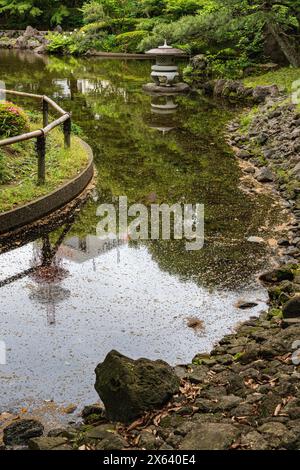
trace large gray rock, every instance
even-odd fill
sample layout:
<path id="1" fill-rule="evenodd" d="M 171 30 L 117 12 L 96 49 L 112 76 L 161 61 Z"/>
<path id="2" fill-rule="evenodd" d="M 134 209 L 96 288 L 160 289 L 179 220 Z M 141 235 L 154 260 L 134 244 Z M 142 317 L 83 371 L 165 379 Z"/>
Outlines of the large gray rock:
<path id="1" fill-rule="evenodd" d="M 15 46 L 13 47 L 21 49 L 26 49 L 27 45 L 27 39 L 23 37 L 25 36 L 20 36 L 16 39 Z"/>
<path id="2" fill-rule="evenodd" d="M 270 96 L 276 96 L 279 94 L 279 90 L 277 86 L 278 85 L 272 85 L 268 86 L 257 86 L 253 91 L 253 98 L 255 102 L 260 103 L 264 102 L 267 97 Z"/>
<path id="3" fill-rule="evenodd" d="M 61 34 L 63 32 L 63 28 L 59 25 L 58 25 L 54 28 L 54 32 Z"/>
<path id="4" fill-rule="evenodd" d="M 239 435 L 240 433 L 233 425 L 220 423 L 203 423 L 198 425 L 190 432 L 187 435 L 183 440 L 180 446 L 180 450 L 225 450 L 230 448 Z"/>
<path id="5" fill-rule="evenodd" d="M 37 49 L 40 45 L 40 42 L 37 40 L 29 40 L 27 43 L 27 48 L 31 50 Z"/>
<path id="6" fill-rule="evenodd" d="M 208 61 L 207 57 L 203 54 L 199 54 L 192 57 L 191 62 L 192 67 L 197 70 L 202 70 L 206 69 L 207 65 L 208 65 Z"/>
<path id="7" fill-rule="evenodd" d="M 67 439 L 62 437 L 36 437 L 38 438 L 34 438 L 30 439 L 28 445 L 31 450 L 70 450 L 73 449 L 69 446 L 66 447 L 67 443 Z"/>
<path id="8" fill-rule="evenodd" d="M 41 45 L 39 46 L 34 49 L 34 53 L 39 54 L 45 54 L 47 50 L 47 49 L 45 45 Z"/>
<path id="9" fill-rule="evenodd" d="M 298 163 L 297 163 L 295 167 L 292 169 L 291 173 L 293 177 L 299 181 L 300 181 L 300 162 Z"/>
<path id="10" fill-rule="evenodd" d="M 269 168 L 265 167 L 259 171 L 257 175 L 257 179 L 258 181 L 263 183 L 272 182 L 274 181 L 274 175 L 272 171 Z"/>
<path id="11" fill-rule="evenodd" d="M 220 80 L 215 81 L 213 91 L 214 96 L 217 97 L 221 97 L 224 89 L 227 84 L 227 80 L 223 79 L 218 79 Z"/>
<path id="12" fill-rule="evenodd" d="M 38 30 L 33 28 L 34 27 L 28 26 L 27 27 L 24 33 L 23 37 L 27 39 L 34 38 L 40 34 Z"/>
<path id="13" fill-rule="evenodd" d="M 3 432 L 3 440 L 4 444 L 9 445 L 19 445 L 26 444 L 30 438 L 38 437 L 42 435 L 44 431 L 44 427 L 39 421 L 32 419 L 21 419 L 14 422 L 5 428 Z"/>
<path id="14" fill-rule="evenodd" d="M 113 421 L 129 422 L 134 420 L 145 412 L 151 410 L 161 407 L 165 403 L 179 390 L 179 385 L 180 381 L 172 368 L 166 363 L 160 360 L 154 361 L 142 358 L 137 360 L 133 360 L 113 350 L 106 357 L 103 363 L 101 363 L 95 368 L 96 378 L 95 388 L 104 404 L 108 418 Z"/>
<path id="15" fill-rule="evenodd" d="M 295 318 L 300 317 L 300 295 L 296 295 L 285 304 L 283 308 L 283 317 L 286 318 Z"/>

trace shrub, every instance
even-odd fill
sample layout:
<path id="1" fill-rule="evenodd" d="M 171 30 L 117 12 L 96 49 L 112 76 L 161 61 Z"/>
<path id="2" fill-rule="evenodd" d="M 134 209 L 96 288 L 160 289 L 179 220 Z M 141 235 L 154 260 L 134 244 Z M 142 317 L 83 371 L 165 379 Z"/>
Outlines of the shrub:
<path id="1" fill-rule="evenodd" d="M 162 45 L 165 39 L 171 44 L 185 44 L 190 43 L 191 40 L 198 39 L 201 34 L 204 19 L 199 16 L 183 16 L 179 21 L 159 23 L 155 26 L 151 34 L 143 39 L 139 45 L 139 50 L 145 50 Z"/>
<path id="2" fill-rule="evenodd" d="M 72 41 L 72 37 L 70 34 L 50 33 L 47 35 L 47 39 L 49 42 L 47 46 L 47 50 L 50 52 L 55 53 L 61 53 L 61 54 L 67 51 L 69 46 L 72 44 L 73 40 Z"/>
<path id="3" fill-rule="evenodd" d="M 84 32 L 75 30 L 74 32 L 61 34 L 59 33 L 49 33 L 47 37 L 49 42 L 47 48 L 48 52 L 52 53 L 61 54 L 72 54 L 77 55 L 86 53 L 90 49 L 94 47 L 94 37 L 89 35 Z"/>
<path id="4" fill-rule="evenodd" d="M 141 30 L 139 31 L 133 31 L 125 33 L 118 35 L 115 39 L 117 47 L 123 52 L 134 52 L 137 50 L 137 46 L 148 33 L 149 32 Z"/>
<path id="5" fill-rule="evenodd" d="M 114 35 L 108 35 L 101 39 L 100 39 L 96 45 L 96 49 L 105 52 L 110 52 L 115 49 L 116 45 L 116 41 L 115 40 L 116 36 Z"/>
<path id="6" fill-rule="evenodd" d="M 23 109 L 17 106 L 10 102 L 0 102 L 0 137 L 11 137 L 16 136 L 25 132 L 29 131 L 29 120 L 27 115 Z"/>
<path id="7" fill-rule="evenodd" d="M 104 30 L 108 28 L 108 24 L 107 21 L 101 20 L 102 21 L 97 21 L 86 25 L 82 27 L 80 31 L 89 34 L 93 34 L 98 32 L 99 31 Z"/>
<path id="8" fill-rule="evenodd" d="M 138 20 L 133 18 L 118 18 L 114 19 L 108 19 L 104 20 L 102 19 L 98 21 L 88 24 L 82 27 L 80 31 L 89 34 L 94 34 L 100 31 L 106 31 L 111 34 L 121 34 L 130 31 L 134 30 L 137 24 L 138 24 Z"/>
<path id="9" fill-rule="evenodd" d="M 83 14 L 83 21 L 87 26 L 87 24 L 96 22 L 107 17 L 104 10 L 104 6 L 98 2 L 93 0 L 93 1 L 88 2 L 83 5 L 81 10 Z"/>

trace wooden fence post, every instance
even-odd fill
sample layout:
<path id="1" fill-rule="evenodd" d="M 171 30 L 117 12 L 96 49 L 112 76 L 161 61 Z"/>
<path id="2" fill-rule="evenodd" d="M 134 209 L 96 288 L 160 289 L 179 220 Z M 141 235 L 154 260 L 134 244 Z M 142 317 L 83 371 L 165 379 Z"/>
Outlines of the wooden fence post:
<path id="1" fill-rule="evenodd" d="M 66 120 L 63 125 L 64 139 L 65 148 L 70 148 L 71 144 L 71 116 Z"/>
<path id="2" fill-rule="evenodd" d="M 38 184 L 41 185 L 45 183 L 46 170 L 45 166 L 46 148 L 46 138 L 44 132 L 43 134 L 38 137 L 37 136 L 36 146 L 38 162 Z"/>
<path id="3" fill-rule="evenodd" d="M 49 121 L 48 117 L 48 113 L 49 107 L 48 102 L 43 98 L 42 104 L 43 112 L 43 127 L 46 128 L 44 127 L 48 126 Z"/>

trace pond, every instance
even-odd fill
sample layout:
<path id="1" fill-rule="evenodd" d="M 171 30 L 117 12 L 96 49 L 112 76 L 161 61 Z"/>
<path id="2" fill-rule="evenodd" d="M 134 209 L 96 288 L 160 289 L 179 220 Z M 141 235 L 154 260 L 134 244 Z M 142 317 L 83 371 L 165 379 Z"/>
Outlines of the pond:
<path id="1" fill-rule="evenodd" d="M 7 349 L 7 364 L 0 366 L 0 402 L 2 408 L 52 400 L 62 404 L 72 402 L 80 406 L 94 402 L 98 399 L 93 387 L 95 367 L 112 348 L 132 357 L 162 358 L 172 364 L 188 363 L 196 353 L 209 351 L 215 342 L 233 329 L 237 323 L 257 314 L 266 307 L 267 294 L 257 280 L 258 273 L 268 266 L 269 250 L 268 243 L 258 244 L 247 241 L 249 236 L 259 236 L 268 241 L 273 235 L 273 228 L 280 224 L 282 213 L 276 198 L 265 194 L 252 195 L 241 189 L 239 165 L 226 145 L 223 133 L 226 122 L 232 118 L 234 111 L 194 93 L 173 99 L 170 113 L 157 112 L 153 98 L 142 92 L 142 84 L 149 82 L 150 62 L 144 61 L 45 57 L 23 52 L 1 51 L 0 56 L 1 79 L 7 88 L 48 95 L 72 113 L 74 122 L 94 151 L 97 178 L 92 197 L 71 220 L 65 220 L 52 231 L 46 230 L 27 242 L 23 240 L 11 249 L 2 246 L 0 258 L 0 340 L 5 341 Z M 125 194 L 129 203 L 200 203 L 205 205 L 205 245 L 200 251 L 186 251 L 184 240 L 132 241 L 125 239 L 117 246 L 113 243 L 104 243 L 96 236 L 97 208 L 101 202 L 108 203 Z M 242 299 L 255 302 L 257 306 L 249 310 L 237 309 L 237 302 Z M 198 320 L 199 328 L 189 328 L 189 319 Z M 42 263 L 45 268 L 35 270 Z"/>

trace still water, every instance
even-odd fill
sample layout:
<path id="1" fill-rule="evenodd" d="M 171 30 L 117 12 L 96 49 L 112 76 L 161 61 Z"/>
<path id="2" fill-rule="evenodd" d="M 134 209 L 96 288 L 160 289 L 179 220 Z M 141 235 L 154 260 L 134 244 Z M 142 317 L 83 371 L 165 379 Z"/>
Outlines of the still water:
<path id="1" fill-rule="evenodd" d="M 73 114 L 73 120 L 93 149 L 97 171 L 96 187 L 91 198 L 70 222 L 65 220 L 57 227 L 38 235 L 27 242 L 22 240 L 12 248 L 2 247 L 0 258 L 0 340 L 5 341 L 7 349 L 7 365 L 0 365 L 0 403 L 3 408 L 27 402 L 38 403 L 44 400 L 82 405 L 96 401 L 97 397 L 93 387 L 95 367 L 112 348 L 134 358 L 143 356 L 164 359 L 172 364 L 189 362 L 196 353 L 209 351 L 213 344 L 238 323 L 264 309 L 267 295 L 257 281 L 257 274 L 267 267 L 268 243 L 260 245 L 246 241 L 249 235 L 272 239 L 272 228 L 279 224 L 282 212 L 273 196 L 248 194 L 240 188 L 240 169 L 226 145 L 222 130 L 234 112 L 194 94 L 175 98 L 168 114 L 160 111 L 154 98 L 142 93 L 142 85 L 148 81 L 150 66 L 149 61 L 131 61 L 45 57 L 20 52 L 2 51 L 0 55 L 0 78 L 8 88 L 48 95 Z M 110 202 L 125 194 L 129 203 L 205 203 L 205 245 L 201 251 L 186 251 L 184 241 L 123 242 L 118 246 L 103 242 L 96 237 L 97 211 L 98 204 Z M 240 298 L 258 303 L 252 310 L 239 310 L 236 305 Z M 200 320 L 200 328 L 194 329 L 187 326 L 190 318 Z"/>

